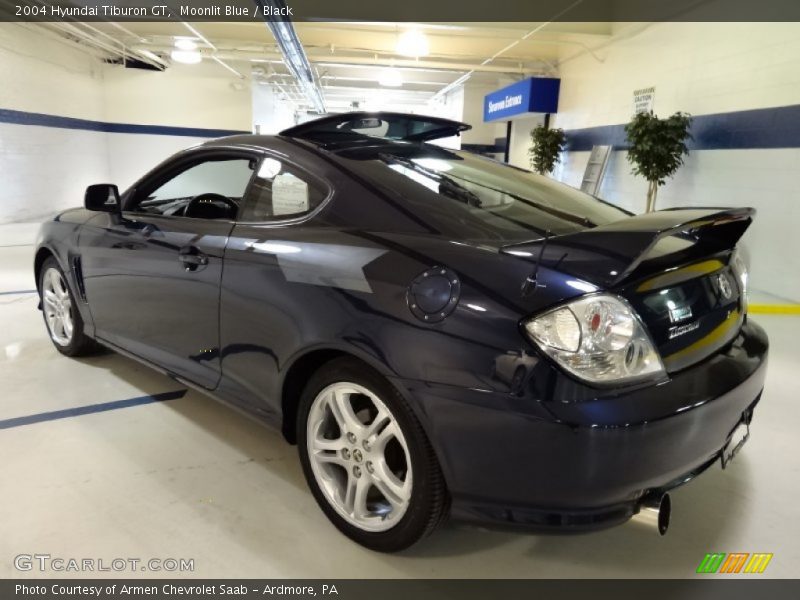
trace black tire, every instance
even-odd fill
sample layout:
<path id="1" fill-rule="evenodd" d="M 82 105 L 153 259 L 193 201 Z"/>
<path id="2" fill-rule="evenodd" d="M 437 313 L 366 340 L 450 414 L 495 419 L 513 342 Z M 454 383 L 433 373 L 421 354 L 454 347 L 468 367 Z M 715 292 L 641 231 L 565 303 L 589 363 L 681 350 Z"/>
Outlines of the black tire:
<path id="1" fill-rule="evenodd" d="M 396 552 L 409 547 L 433 532 L 448 514 L 449 498 L 441 469 L 432 447 L 419 421 L 408 404 L 392 384 L 367 365 L 355 359 L 346 357 L 335 359 L 321 367 L 310 379 L 301 395 L 297 423 L 297 440 L 302 467 L 308 484 L 320 508 L 339 530 L 354 541 L 372 550 L 383 552 Z M 360 385 L 377 395 L 390 411 L 405 438 L 412 467 L 412 493 L 407 509 L 396 525 L 386 531 L 374 532 L 365 530 L 353 525 L 337 513 L 320 487 L 316 479 L 309 460 L 307 437 L 307 423 L 314 400 L 325 387 L 338 382 L 348 382 Z"/>
<path id="2" fill-rule="evenodd" d="M 84 334 L 84 326 L 75 296 L 69 284 L 68 279 L 55 258 L 51 256 L 43 262 L 39 276 L 39 293 L 43 308 L 43 317 L 48 334 L 55 348 L 61 353 L 67 356 L 76 357 L 89 355 L 97 353 L 101 348 L 97 342 Z M 52 334 L 46 315 L 46 309 L 44 301 L 45 277 L 50 269 L 58 271 L 65 285 L 71 304 L 70 313 L 74 327 L 68 344 L 58 343 Z"/>

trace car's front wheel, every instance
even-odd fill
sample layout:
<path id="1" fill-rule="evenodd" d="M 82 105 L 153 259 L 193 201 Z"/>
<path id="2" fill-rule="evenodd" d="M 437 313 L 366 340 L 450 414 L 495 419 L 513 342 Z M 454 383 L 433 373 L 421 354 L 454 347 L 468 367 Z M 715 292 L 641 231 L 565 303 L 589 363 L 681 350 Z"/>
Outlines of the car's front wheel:
<path id="1" fill-rule="evenodd" d="M 58 351 L 68 356 L 79 356 L 94 353 L 99 348 L 96 342 L 84 334 L 83 322 L 74 297 L 67 283 L 65 275 L 55 259 L 51 257 L 44 262 L 40 274 L 39 288 L 44 319 L 50 338 Z"/>
<path id="2" fill-rule="evenodd" d="M 388 381 L 358 361 L 344 357 L 328 363 L 311 378 L 302 395 L 298 425 L 298 443 L 305 476 L 319 505 L 338 529 L 355 541 L 371 549 L 388 552 L 402 550 L 432 532 L 447 513 L 447 494 L 440 467 L 422 427 L 406 402 Z"/>

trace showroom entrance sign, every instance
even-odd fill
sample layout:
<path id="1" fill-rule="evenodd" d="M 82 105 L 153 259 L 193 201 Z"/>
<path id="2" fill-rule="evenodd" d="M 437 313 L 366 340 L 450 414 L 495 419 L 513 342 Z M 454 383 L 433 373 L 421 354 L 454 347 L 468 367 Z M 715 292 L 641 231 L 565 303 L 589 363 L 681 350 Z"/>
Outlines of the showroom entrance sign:
<path id="1" fill-rule="evenodd" d="M 507 120 L 513 117 L 530 113 L 553 113 L 557 112 L 560 79 L 534 77 L 517 82 L 486 95 L 484 99 L 484 122 L 499 120 Z"/>

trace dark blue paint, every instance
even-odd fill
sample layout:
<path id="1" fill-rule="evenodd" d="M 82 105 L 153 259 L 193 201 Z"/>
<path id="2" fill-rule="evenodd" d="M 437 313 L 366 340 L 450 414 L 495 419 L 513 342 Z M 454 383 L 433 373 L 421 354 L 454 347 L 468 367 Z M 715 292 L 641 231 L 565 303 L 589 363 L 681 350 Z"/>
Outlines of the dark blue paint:
<path id="1" fill-rule="evenodd" d="M 215 129 L 151 125 L 145 125 L 105 122 L 38 113 L 29 112 L 6 109 L 0 109 L 0 122 L 22 125 L 38 126 L 112 133 L 142 134 L 212 138 L 245 133 L 250 132 L 239 130 Z"/>
<path id="2" fill-rule="evenodd" d="M 84 415 L 166 401 L 182 398 L 187 390 L 178 390 L 154 395 L 141 396 L 129 399 L 84 406 L 14 418 L 0 421 L 0 429 L 4 429 Z"/>
<path id="3" fill-rule="evenodd" d="M 694 116 L 691 129 L 692 138 L 687 145 L 690 150 L 790 148 L 800 147 L 800 104 L 782 107 L 760 109 Z M 593 145 L 612 145 L 615 149 L 624 150 L 628 147 L 623 124 L 571 130 L 567 131 L 568 151 L 590 151 Z"/>
<path id="4" fill-rule="evenodd" d="M 641 279 L 709 256 L 726 262 L 742 221 L 730 219 L 710 236 L 695 232 L 697 243 L 684 251 L 641 261 L 645 251 L 662 234 L 715 216 L 702 209 L 687 212 L 665 211 L 632 217 L 569 189 L 555 212 L 544 204 L 526 229 L 513 235 L 528 245 L 551 232 L 551 239 L 517 255 L 498 251 L 513 240 L 476 218 L 470 205 L 448 198 L 390 167 L 385 155 L 477 162 L 500 178 L 523 178 L 536 187 L 538 177 L 432 145 L 349 136 L 314 139 L 307 123 L 308 137 L 243 136 L 207 143 L 167 160 L 123 195 L 123 215 L 72 209 L 44 225 L 39 238 L 63 265 L 78 254 L 88 303 L 77 302 L 88 335 L 210 391 L 215 397 L 280 428 L 294 442 L 299 400 L 316 367 L 340 353 L 356 358 L 389 379 L 426 432 L 446 479 L 455 518 L 575 529 L 629 518 L 643 494 L 671 488 L 717 455 L 733 429 L 759 395 L 764 383 L 768 339 L 750 320 L 736 330 L 737 337 L 691 367 L 669 372 L 663 381 L 624 386 L 593 387 L 570 376 L 542 354 L 520 329 L 524 320 L 605 284 L 635 303 Z M 183 165 L 203 156 L 232 156 L 231 147 L 285 157 L 292 167 L 332 193 L 319 210 L 304 221 L 282 226 L 168 217 L 140 212 L 128 218 L 136 200 Z M 460 282 L 458 306 L 443 321 L 422 323 L 409 307 L 408 284 L 434 267 L 452 269 Z M 713 320 L 725 307 L 707 280 L 694 317 L 703 320 L 697 334 L 714 330 Z M 179 254 L 186 244 L 201 244 L 210 261 L 204 270 L 186 271 Z M 665 300 L 646 304 L 656 316 L 644 314 L 645 324 L 658 326 Z M 628 281 L 604 280 L 635 267 Z M 73 290 L 80 289 L 73 269 L 67 279 Z M 246 206 L 254 199 L 252 186 L 242 200 Z M 595 215 L 596 228 L 582 219 L 589 213 Z M 692 291 L 676 281 L 675 292 Z M 535 272 L 535 287 L 525 285 Z M 683 344 L 686 337 L 662 343 Z"/>
<path id="5" fill-rule="evenodd" d="M 33 289 L 31 290 L 17 290 L 0 292 L 0 295 L 12 295 L 33 294 L 38 293 L 37 290 Z"/>
<path id="6" fill-rule="evenodd" d="M 557 113 L 560 79 L 556 78 L 549 78 L 533 77 L 515 83 L 488 94 L 484 97 L 483 114 L 483 122 L 502 120 L 528 113 Z M 494 108 L 494 105 L 502 105 L 502 108 Z"/>

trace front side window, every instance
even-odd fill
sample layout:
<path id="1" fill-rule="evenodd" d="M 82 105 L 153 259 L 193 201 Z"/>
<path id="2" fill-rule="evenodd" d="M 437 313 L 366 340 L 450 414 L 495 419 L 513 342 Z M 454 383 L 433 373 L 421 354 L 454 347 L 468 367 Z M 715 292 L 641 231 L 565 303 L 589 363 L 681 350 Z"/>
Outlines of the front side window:
<path id="1" fill-rule="evenodd" d="M 193 164 L 170 177 L 152 183 L 146 188 L 139 190 L 132 211 L 169 216 L 180 216 L 194 218 L 234 220 L 237 215 L 257 161 L 250 158 L 212 158 Z"/>
<path id="2" fill-rule="evenodd" d="M 312 212 L 321 205 L 327 195 L 327 190 L 324 186 L 298 170 L 277 159 L 268 157 L 261 162 L 256 173 L 244 208 L 239 220 L 255 222 L 272 221 L 299 218 Z"/>

